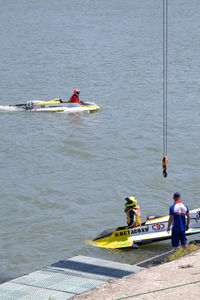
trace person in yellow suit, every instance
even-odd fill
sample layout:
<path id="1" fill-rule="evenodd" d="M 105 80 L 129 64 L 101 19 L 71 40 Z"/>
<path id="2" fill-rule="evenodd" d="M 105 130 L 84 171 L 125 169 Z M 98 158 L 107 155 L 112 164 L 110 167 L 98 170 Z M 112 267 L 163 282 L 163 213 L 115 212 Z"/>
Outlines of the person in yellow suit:
<path id="1" fill-rule="evenodd" d="M 125 197 L 126 205 L 125 203 L 125 208 L 124 212 L 126 213 L 127 219 L 127 223 L 128 227 L 133 228 L 139 226 L 141 226 L 141 221 L 140 208 L 138 204 L 137 206 L 137 201 L 134 196 L 130 196 L 126 198 Z"/>

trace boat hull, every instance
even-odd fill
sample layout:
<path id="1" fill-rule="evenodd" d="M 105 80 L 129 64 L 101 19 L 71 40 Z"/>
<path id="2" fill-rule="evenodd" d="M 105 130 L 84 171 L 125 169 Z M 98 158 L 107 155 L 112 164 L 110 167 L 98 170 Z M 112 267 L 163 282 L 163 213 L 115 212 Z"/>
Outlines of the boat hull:
<path id="1" fill-rule="evenodd" d="M 100 109 L 100 107 L 95 105 L 86 105 L 88 104 L 81 105 L 77 103 L 62 103 L 64 104 L 54 105 L 48 105 L 50 104 L 42 105 L 37 105 L 34 107 L 28 110 L 35 112 L 57 112 L 72 111 L 70 112 L 77 111 L 75 112 L 82 111 L 96 111 Z"/>
<path id="2" fill-rule="evenodd" d="M 94 103 L 84 102 L 83 104 L 75 103 L 62 102 L 60 98 L 59 98 L 48 101 L 35 100 L 29 101 L 28 100 L 26 104 L 18 104 L 13 106 L 29 111 L 36 112 L 72 112 L 93 111 L 98 111 L 101 107 L 97 105 Z"/>
<path id="3" fill-rule="evenodd" d="M 171 230 L 168 234 L 167 230 L 169 215 L 164 217 L 160 217 L 150 220 L 148 220 L 141 225 L 135 228 L 128 228 L 125 226 L 114 229 L 106 230 L 103 232 L 92 241 L 88 243 L 94 246 L 110 249 L 115 249 L 129 247 L 134 247 L 134 245 L 139 245 L 144 244 L 166 240 L 171 238 Z M 186 231 L 186 235 L 191 235 L 200 233 L 200 208 L 190 211 L 191 219 L 190 223 L 190 227 L 188 231 Z"/>

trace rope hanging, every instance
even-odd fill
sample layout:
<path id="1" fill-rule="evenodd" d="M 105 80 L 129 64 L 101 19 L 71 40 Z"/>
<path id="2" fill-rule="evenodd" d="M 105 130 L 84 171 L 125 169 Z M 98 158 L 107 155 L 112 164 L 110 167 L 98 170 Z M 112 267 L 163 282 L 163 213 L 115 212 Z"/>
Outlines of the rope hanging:
<path id="1" fill-rule="evenodd" d="M 163 0 L 163 161 L 162 159 L 163 175 L 165 177 L 167 177 L 167 172 L 166 172 L 168 165 L 167 146 L 167 51 L 168 31 L 168 0 Z"/>

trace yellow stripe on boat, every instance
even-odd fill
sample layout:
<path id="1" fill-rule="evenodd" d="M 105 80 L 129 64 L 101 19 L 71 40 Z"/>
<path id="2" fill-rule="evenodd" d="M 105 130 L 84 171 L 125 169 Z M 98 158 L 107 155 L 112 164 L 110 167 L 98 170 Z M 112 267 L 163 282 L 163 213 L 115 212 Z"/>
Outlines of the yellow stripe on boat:
<path id="1" fill-rule="evenodd" d="M 55 98 L 57 99 L 48 100 L 50 101 L 40 102 L 35 105 L 46 105 L 49 104 L 47 105 L 52 104 L 60 104 L 61 102 L 60 103 L 61 99 L 59 98 Z"/>

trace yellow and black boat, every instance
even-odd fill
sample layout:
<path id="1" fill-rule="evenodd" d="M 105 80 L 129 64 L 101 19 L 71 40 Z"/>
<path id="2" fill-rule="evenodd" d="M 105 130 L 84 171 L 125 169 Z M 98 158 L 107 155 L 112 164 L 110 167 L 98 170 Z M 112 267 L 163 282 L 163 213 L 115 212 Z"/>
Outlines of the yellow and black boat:
<path id="1" fill-rule="evenodd" d="M 23 104 L 9 105 L 12 106 L 17 107 L 28 111 L 39 112 L 65 112 L 63 111 L 69 112 L 73 112 L 92 111 L 96 111 L 102 108 L 94 103 L 86 102 L 81 103 L 83 104 L 76 103 L 72 103 L 64 102 L 59 98 L 57 98 L 49 101 L 35 100 L 27 101 L 27 103 Z"/>
<path id="2" fill-rule="evenodd" d="M 129 247 L 133 247 L 148 243 L 156 242 L 166 240 L 171 238 L 171 230 L 168 234 L 167 229 L 169 216 L 159 217 L 153 216 L 149 216 L 145 222 L 140 226 L 133 228 L 127 228 L 127 226 L 119 227 L 116 229 L 109 229 L 104 231 L 96 237 L 93 241 L 89 241 L 89 244 L 93 245 L 93 246 L 105 248 L 109 249 L 113 249 Z M 190 228 L 186 231 L 186 235 L 191 235 L 200 233 L 200 208 L 189 211 L 191 218 L 190 224 Z"/>

